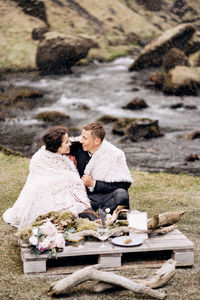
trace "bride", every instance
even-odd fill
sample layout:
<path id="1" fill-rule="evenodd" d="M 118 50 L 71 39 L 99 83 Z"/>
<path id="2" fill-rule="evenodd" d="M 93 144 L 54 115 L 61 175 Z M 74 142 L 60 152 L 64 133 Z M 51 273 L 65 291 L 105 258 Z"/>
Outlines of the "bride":
<path id="1" fill-rule="evenodd" d="M 5 211 L 3 215 L 3 220 L 8 223 L 16 227 L 21 228 L 30 224 L 40 215 L 44 214 L 51 211 L 71 211 L 73 214 L 78 215 L 88 209 L 90 209 L 90 203 L 86 193 L 85 188 L 74 163 L 70 158 L 71 157 L 63 154 L 69 154 L 71 143 L 68 138 L 67 128 L 63 126 L 57 126 L 52 128 L 43 136 L 42 141 L 44 145 L 34 154 L 30 162 L 29 173 L 27 180 L 18 198 L 13 206 Z"/>

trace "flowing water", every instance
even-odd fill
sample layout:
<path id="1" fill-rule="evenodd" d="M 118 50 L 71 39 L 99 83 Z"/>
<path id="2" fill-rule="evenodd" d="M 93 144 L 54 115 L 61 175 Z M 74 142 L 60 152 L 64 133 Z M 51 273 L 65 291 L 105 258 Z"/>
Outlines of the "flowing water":
<path id="1" fill-rule="evenodd" d="M 117 59 L 110 63 L 96 63 L 83 67 L 73 67 L 73 74 L 63 76 L 47 77 L 39 77 L 30 80 L 23 76 L 19 77 L 10 83 L 20 86 L 26 86 L 38 88 L 44 91 L 46 100 L 45 104 L 30 111 L 25 111 L 16 118 L 2 123 L 1 130 L 0 143 L 10 147 L 24 152 L 30 156 L 37 150 L 39 139 L 46 130 L 46 125 L 42 122 L 36 121 L 35 116 L 38 112 L 55 110 L 70 115 L 70 120 L 68 125 L 80 128 L 85 123 L 96 120 L 103 115 L 107 114 L 119 117 L 126 117 L 149 118 L 158 120 L 164 136 L 159 138 L 140 141 L 136 143 L 129 142 L 125 144 L 119 144 L 119 136 L 114 136 L 111 132 L 111 125 L 106 125 L 107 133 L 107 139 L 125 151 L 128 163 L 131 168 L 138 167 L 151 171 L 189 172 L 193 174 L 200 175 L 200 161 L 186 162 L 185 157 L 191 154 L 197 154 L 200 158 L 199 139 L 191 140 L 187 140 L 187 135 L 199 129 L 199 116 L 200 104 L 199 97 L 189 96 L 166 96 L 162 92 L 145 88 L 143 84 L 148 83 L 148 71 L 134 72 L 128 72 L 128 67 L 133 60 L 131 57 Z M 149 107 L 138 111 L 125 110 L 122 107 L 136 97 L 143 98 L 147 103 Z M 182 103 L 184 107 L 177 109 L 171 109 L 170 106 L 178 103 Z M 197 109 L 187 109 L 185 105 L 195 105 Z"/>

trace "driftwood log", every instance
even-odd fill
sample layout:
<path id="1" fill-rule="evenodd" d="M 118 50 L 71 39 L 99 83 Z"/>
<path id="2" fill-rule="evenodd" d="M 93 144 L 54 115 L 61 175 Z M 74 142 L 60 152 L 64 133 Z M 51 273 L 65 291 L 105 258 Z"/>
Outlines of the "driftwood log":
<path id="1" fill-rule="evenodd" d="M 157 215 L 156 215 L 152 218 L 148 220 L 148 229 L 151 230 L 152 230 L 159 227 L 173 225 L 171 224 L 176 224 L 180 219 L 183 216 L 184 212 L 185 211 L 179 211 L 177 212 L 167 212 Z"/>
<path id="2" fill-rule="evenodd" d="M 144 294 L 156 299 L 163 299 L 166 297 L 165 293 L 160 292 L 152 289 L 148 287 L 143 284 L 137 283 L 123 276 L 118 275 L 110 272 L 100 271 L 101 266 L 99 264 L 97 265 L 90 266 L 77 271 L 63 279 L 51 284 L 50 288 L 47 295 L 54 295 L 63 294 L 79 284 L 89 280 L 100 281 L 109 283 L 116 286 L 116 285 L 140 294 Z"/>
<path id="3" fill-rule="evenodd" d="M 176 263 L 174 260 L 170 259 L 154 274 L 149 278 L 133 278 L 134 282 L 145 285 L 146 286 L 150 288 L 159 288 L 163 286 L 174 276 L 176 271 L 175 270 Z M 103 292 L 110 289 L 112 289 L 117 286 L 115 285 L 103 282 L 97 282 L 93 287 L 93 291 L 98 292 Z"/>

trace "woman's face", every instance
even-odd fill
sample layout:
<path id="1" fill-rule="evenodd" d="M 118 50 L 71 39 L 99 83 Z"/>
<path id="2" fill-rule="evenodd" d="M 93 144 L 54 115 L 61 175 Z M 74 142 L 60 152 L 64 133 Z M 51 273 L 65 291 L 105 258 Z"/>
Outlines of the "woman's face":
<path id="1" fill-rule="evenodd" d="M 60 154 L 68 154 L 70 151 L 71 142 L 68 140 L 68 135 L 67 133 L 63 135 L 62 139 L 62 143 L 60 147 L 58 148 L 57 153 Z"/>

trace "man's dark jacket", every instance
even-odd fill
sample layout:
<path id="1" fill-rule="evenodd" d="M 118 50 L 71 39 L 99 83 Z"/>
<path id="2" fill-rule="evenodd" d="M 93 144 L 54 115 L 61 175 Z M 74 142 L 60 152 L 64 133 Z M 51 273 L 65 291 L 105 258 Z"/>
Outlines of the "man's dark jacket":
<path id="1" fill-rule="evenodd" d="M 83 150 L 82 145 L 80 142 L 73 142 L 71 146 L 70 153 L 71 154 L 75 156 L 77 161 L 77 168 L 80 175 L 80 177 L 82 177 L 84 173 L 85 168 L 91 157 L 88 152 Z M 90 194 L 108 194 L 120 188 L 127 190 L 130 187 L 131 183 L 129 182 L 107 182 L 96 180 L 96 183 L 93 192 L 90 192 L 87 188 L 87 193 Z"/>

